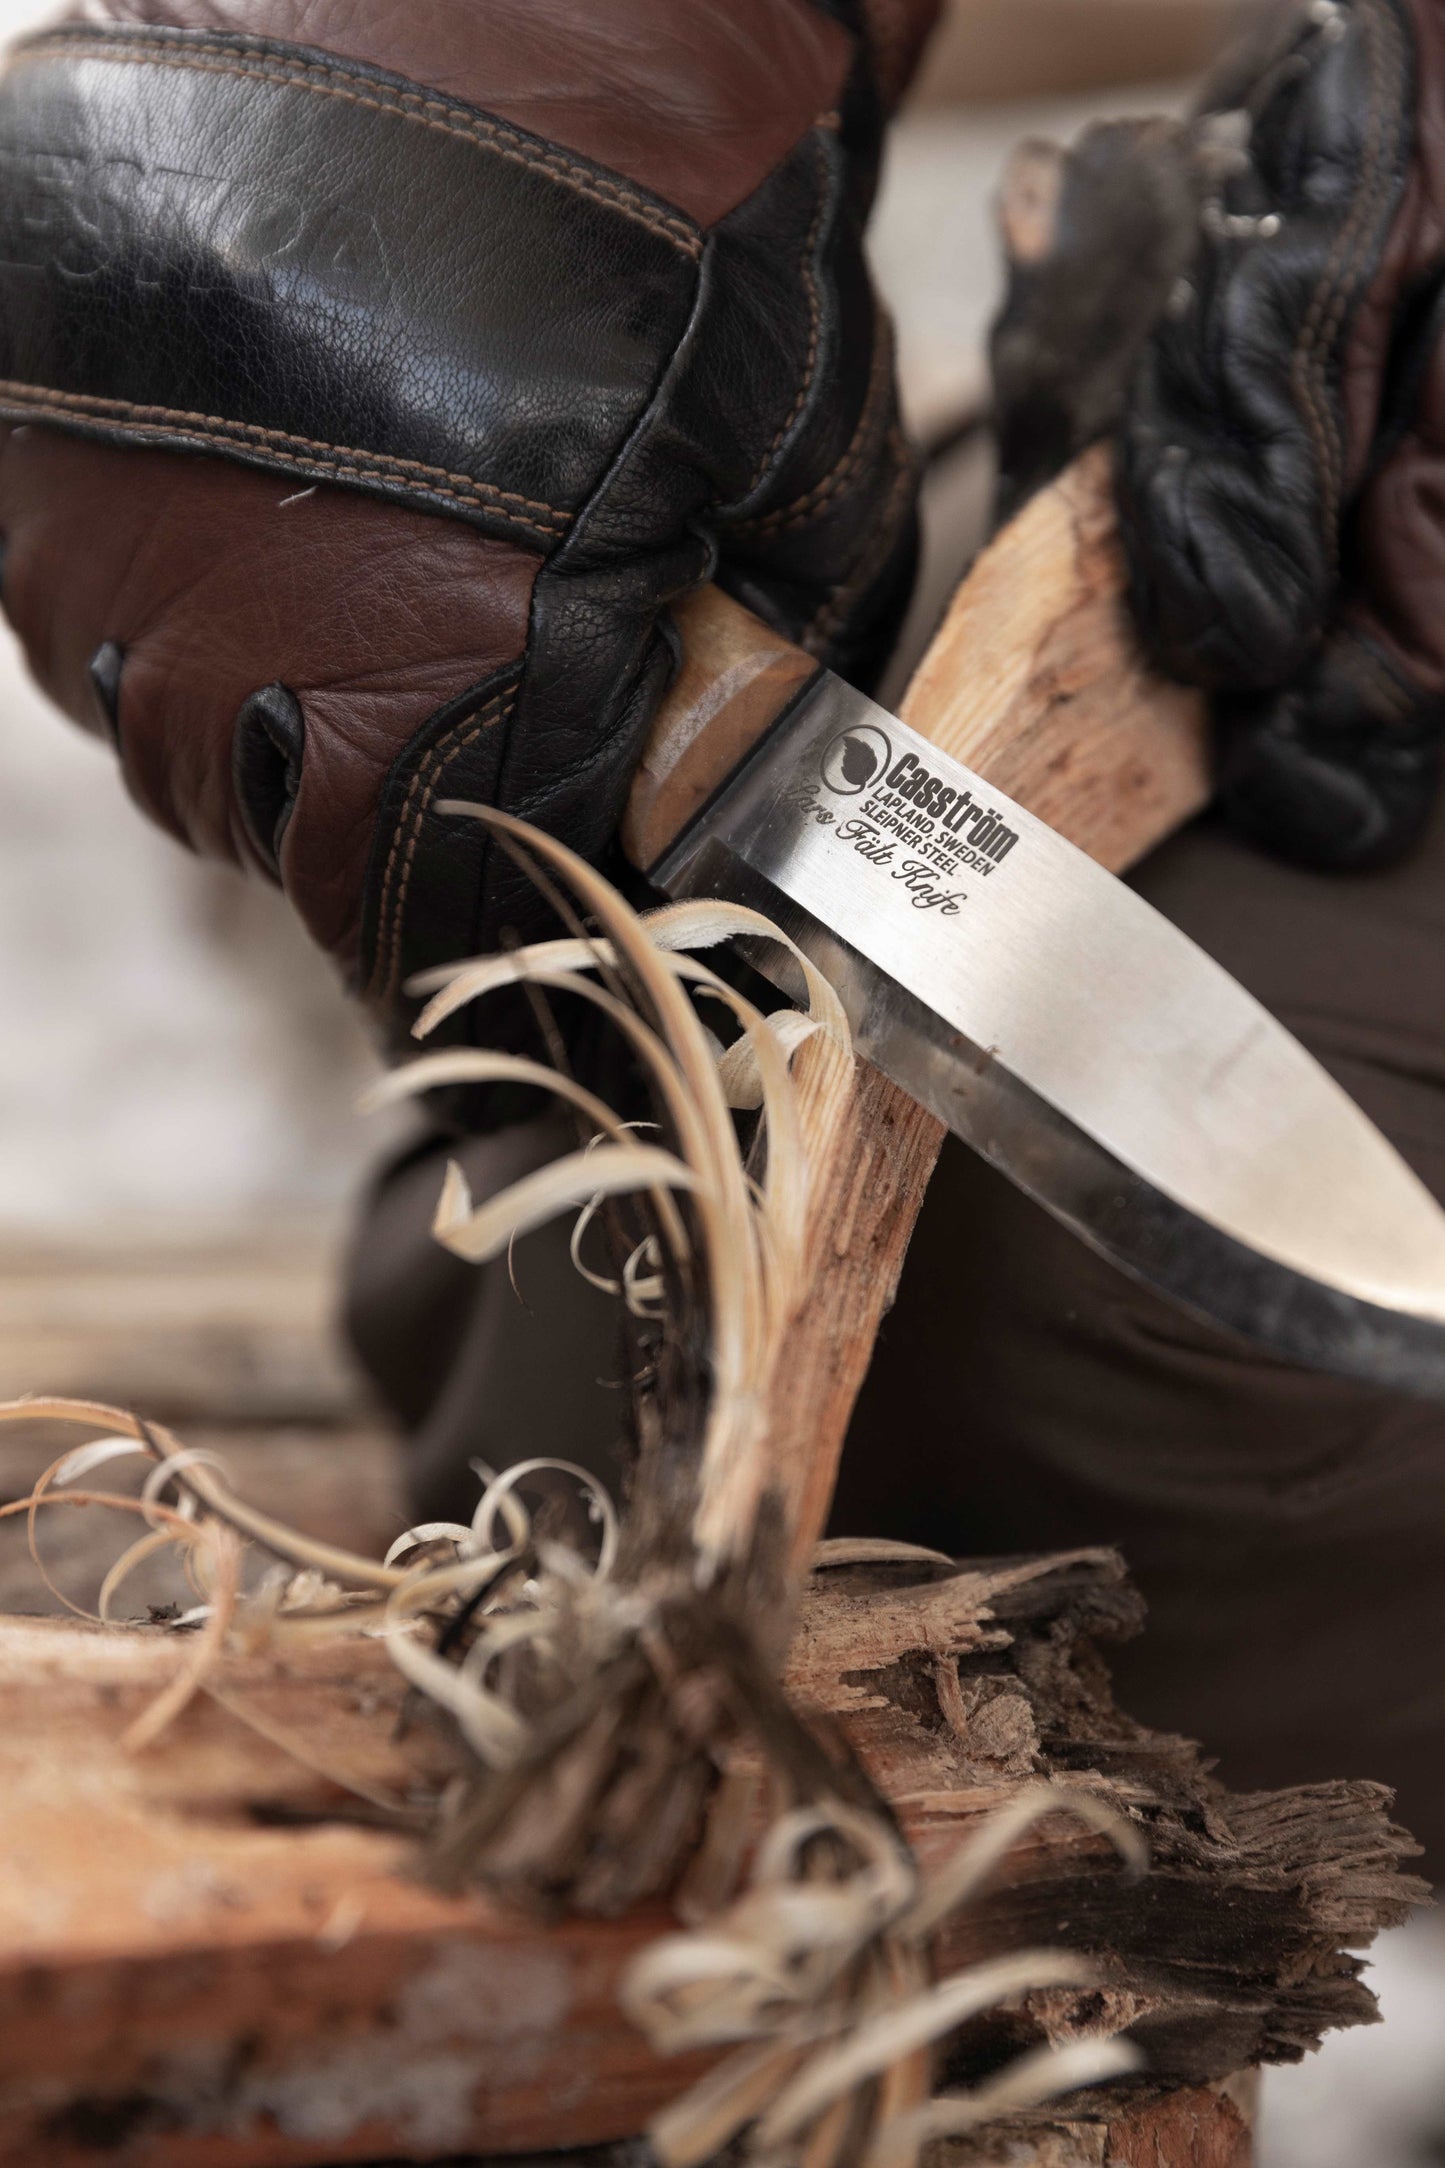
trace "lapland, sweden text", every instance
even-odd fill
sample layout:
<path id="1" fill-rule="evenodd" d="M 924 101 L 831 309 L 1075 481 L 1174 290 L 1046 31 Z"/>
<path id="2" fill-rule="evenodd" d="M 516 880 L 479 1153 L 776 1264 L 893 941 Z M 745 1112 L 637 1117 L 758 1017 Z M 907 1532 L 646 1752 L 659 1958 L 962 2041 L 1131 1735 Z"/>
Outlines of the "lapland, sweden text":
<path id="1" fill-rule="evenodd" d="M 932 775 L 911 752 L 902 755 L 886 776 L 886 786 L 923 814 L 937 820 L 943 828 L 995 863 L 1001 862 L 1017 841 L 1016 833 L 1007 827 L 992 808 L 981 807 L 966 789 L 961 790 Z"/>

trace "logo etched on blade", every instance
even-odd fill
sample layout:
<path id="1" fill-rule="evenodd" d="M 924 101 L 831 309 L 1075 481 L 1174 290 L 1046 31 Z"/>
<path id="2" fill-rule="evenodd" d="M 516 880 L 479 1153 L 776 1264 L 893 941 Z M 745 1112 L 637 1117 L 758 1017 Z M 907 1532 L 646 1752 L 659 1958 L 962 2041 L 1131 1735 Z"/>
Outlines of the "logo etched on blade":
<path id="1" fill-rule="evenodd" d="M 824 751 L 820 763 L 820 774 L 825 787 L 839 796 L 857 796 L 889 767 L 892 757 L 891 743 L 883 731 L 874 725 L 860 724 L 842 732 L 833 738 Z"/>

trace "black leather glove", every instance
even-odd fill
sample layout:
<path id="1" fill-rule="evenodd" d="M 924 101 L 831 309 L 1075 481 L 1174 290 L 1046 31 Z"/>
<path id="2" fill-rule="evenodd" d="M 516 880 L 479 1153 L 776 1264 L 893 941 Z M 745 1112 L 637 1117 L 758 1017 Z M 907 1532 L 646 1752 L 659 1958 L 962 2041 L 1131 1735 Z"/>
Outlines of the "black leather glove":
<path id="1" fill-rule="evenodd" d="M 1232 172 L 1205 199 L 1202 241 L 1146 349 L 1121 426 L 1120 489 L 1138 613 L 1150 645 L 1169 671 L 1215 689 L 1221 729 L 1221 789 L 1225 809 L 1242 830 L 1280 854 L 1325 868 L 1372 868 L 1401 856 L 1420 835 L 1439 775 L 1445 692 L 1445 0 L 1310 0 L 1245 52 L 1209 95 L 1212 110 L 1242 114 Z"/>
<path id="2" fill-rule="evenodd" d="M 860 248 L 889 92 L 902 84 L 937 0 L 891 8 L 888 50 L 872 45 L 850 0 L 424 0 L 89 0 L 84 16 L 18 48 L 0 86 L 0 496 L 5 606 L 42 684 L 79 721 L 114 738 L 133 795 L 187 844 L 273 874 L 354 987 L 397 1029 L 407 974 L 541 924 L 536 899 L 476 825 L 437 816 L 439 798 L 483 798 L 540 823 L 594 858 L 607 852 L 648 722 L 673 668 L 666 602 L 711 575 L 791 637 L 865 682 L 886 651 L 909 589 L 914 553 L 913 466 L 897 425 L 890 339 Z"/>
<path id="3" fill-rule="evenodd" d="M 1216 691 L 1222 802 L 1238 827 L 1280 854 L 1323 867 L 1372 867 L 1404 854 L 1423 827 L 1439 772 L 1445 675 L 1445 363 L 1438 330 L 1445 254 L 1445 0 L 1295 0 L 1232 57 L 1191 122 L 1111 122 L 1091 127 L 1069 153 L 1035 142 L 1015 154 L 1001 200 L 1011 286 L 993 336 L 1004 516 L 1089 441 L 1112 434 L 1120 444 L 1119 490 L 1140 629 L 1164 668 Z"/>

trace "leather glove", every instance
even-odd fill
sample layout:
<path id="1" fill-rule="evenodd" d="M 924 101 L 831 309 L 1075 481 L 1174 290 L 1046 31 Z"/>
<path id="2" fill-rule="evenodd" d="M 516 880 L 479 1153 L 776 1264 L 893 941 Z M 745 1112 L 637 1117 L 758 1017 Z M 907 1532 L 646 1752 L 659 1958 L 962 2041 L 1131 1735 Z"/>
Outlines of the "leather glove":
<path id="1" fill-rule="evenodd" d="M 710 576 L 816 654 L 865 680 L 885 655 L 912 580 L 914 475 L 897 423 L 890 338 L 860 248 L 887 104 L 905 79 L 938 0 L 879 8 L 891 37 L 872 39 L 857 0 L 426 0 L 90 0 L 80 15 L 18 48 L 0 85 L 0 514 L 4 604 L 41 684 L 80 723 L 111 736 L 138 802 L 185 844 L 272 875 L 355 989 L 397 1029 L 409 972 L 547 925 L 536 899 L 477 825 L 439 816 L 438 799 L 481 798 L 539 823 L 594 859 L 608 850 L 649 720 L 674 666 L 667 602 Z"/>
<path id="2" fill-rule="evenodd" d="M 1421 833 L 1440 768 L 1445 668 L 1445 6 L 1441 0 L 1311 0 L 1244 54 L 1208 99 L 1215 113 L 1240 115 L 1232 169 L 1205 204 L 1203 239 L 1142 359 L 1121 431 L 1121 492 L 1136 604 L 1148 641 L 1165 667 L 1218 693 L 1223 803 L 1237 826 L 1281 855 L 1323 868 L 1375 868 L 1404 854 Z"/>

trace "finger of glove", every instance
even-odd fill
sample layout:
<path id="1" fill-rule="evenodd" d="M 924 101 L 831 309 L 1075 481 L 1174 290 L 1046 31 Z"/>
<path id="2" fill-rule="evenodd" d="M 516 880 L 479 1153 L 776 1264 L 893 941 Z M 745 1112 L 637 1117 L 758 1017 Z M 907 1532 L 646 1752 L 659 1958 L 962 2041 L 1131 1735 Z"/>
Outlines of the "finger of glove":
<path id="1" fill-rule="evenodd" d="M 1220 707 L 1219 791 L 1222 808 L 1236 830 L 1281 858 L 1320 870 L 1354 872 L 1377 870 L 1407 857 L 1424 831 L 1439 785 L 1445 710 L 1438 696 L 1422 693 L 1396 674 L 1381 648 L 1355 627 L 1342 626 L 1333 631 L 1296 683 L 1281 691 L 1234 697 Z"/>
<path id="2" fill-rule="evenodd" d="M 703 520 L 716 543 L 720 584 L 787 636 L 866 688 L 886 661 L 910 592 L 916 556 L 917 461 L 900 425 L 893 330 L 870 281 L 852 187 L 855 157 L 832 127 L 817 127 L 749 203 L 715 235 L 717 308 L 698 351 L 696 406 L 706 416 L 721 499 Z"/>
<path id="3" fill-rule="evenodd" d="M 373 867 L 373 834 L 389 776 L 405 776 L 411 804 L 399 828 L 390 894 L 413 863 L 421 802 L 434 785 L 446 791 L 445 749 L 427 766 L 437 722 L 470 687 L 497 682 L 522 653 L 536 558 L 464 526 L 323 485 L 298 491 L 284 480 L 203 456 L 100 445 L 38 428 L 0 432 L 0 529 L 5 535 L 4 607 L 45 690 L 80 723 L 114 737 L 132 796 L 175 837 L 202 854 L 265 867 L 257 827 L 238 791 L 238 723 L 259 693 L 279 687 L 294 700 L 301 727 L 298 768 L 284 815 L 277 870 L 304 922 L 354 985 L 362 976 L 367 892 L 386 870 Z M 451 728 L 454 750 L 474 724 Z"/>
<path id="4" fill-rule="evenodd" d="M 740 601 L 857 685 L 870 690 L 889 657 L 912 587 L 917 555 L 917 463 L 898 416 L 891 328 L 880 312 L 860 328 L 872 345 L 871 366 L 861 384 L 845 358 L 851 344 L 841 340 L 832 382 L 821 391 L 808 468 L 817 478 L 806 482 L 794 466 L 792 486 L 768 486 L 760 500 L 766 508 L 741 527 L 723 525 L 718 532 L 720 580 Z"/>
<path id="5" fill-rule="evenodd" d="M 1172 673 L 1214 687 L 1251 690 L 1279 684 L 1301 671 L 1329 616 L 1337 581 L 1341 509 L 1369 448 L 1380 387 L 1350 372 L 1350 335 L 1370 296 L 1403 196 L 1413 137 L 1412 45 L 1405 16 L 1392 0 L 1356 0 L 1354 5 L 1312 10 L 1251 91 L 1255 107 L 1247 165 L 1223 183 L 1187 279 L 1145 351 L 1121 435 L 1120 494 L 1136 611 L 1150 649 Z"/>
<path id="6" fill-rule="evenodd" d="M 1223 707 L 1221 792 L 1234 825 L 1280 854 L 1311 865 L 1342 870 L 1378 867 L 1405 857 L 1424 829 L 1438 788 L 1445 714 L 1445 352 L 1438 304 L 1425 323 L 1422 357 L 1410 396 L 1411 417 L 1361 492 L 1345 538 L 1346 587 L 1333 632 L 1291 687 Z"/>

